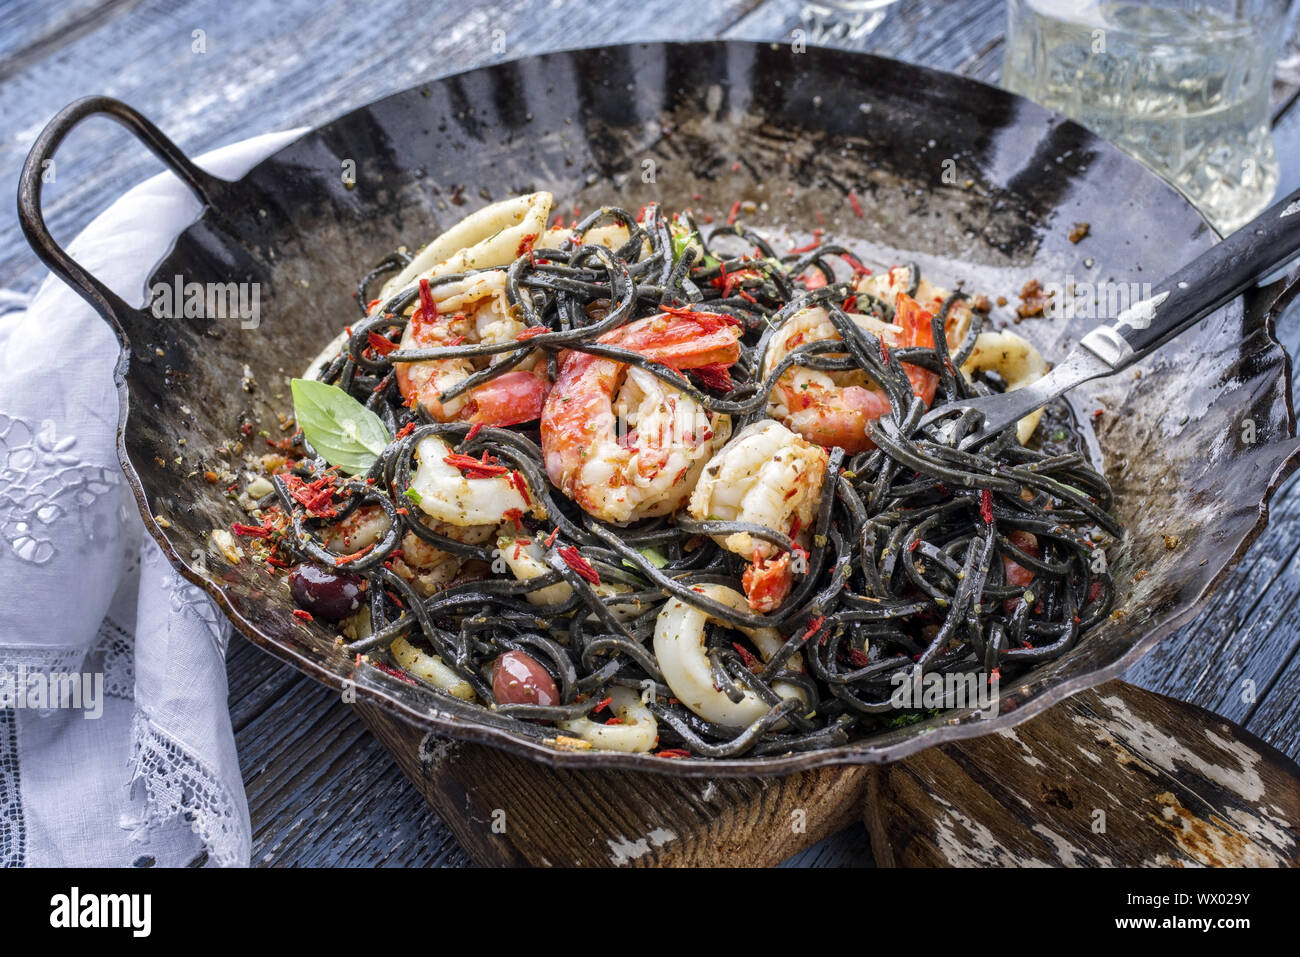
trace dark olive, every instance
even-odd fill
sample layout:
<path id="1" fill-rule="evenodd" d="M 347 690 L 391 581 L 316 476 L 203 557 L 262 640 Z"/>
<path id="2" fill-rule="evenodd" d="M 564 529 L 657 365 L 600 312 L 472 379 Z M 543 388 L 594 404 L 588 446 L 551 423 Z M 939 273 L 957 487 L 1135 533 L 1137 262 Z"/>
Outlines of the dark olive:
<path id="1" fill-rule="evenodd" d="M 356 575 L 336 571 L 311 563 L 301 563 L 292 568 L 289 578 L 291 594 L 296 604 L 318 618 L 329 620 L 339 620 L 347 617 L 359 610 L 363 603 L 363 579 Z"/>
<path id="2" fill-rule="evenodd" d="M 496 660 L 493 670 L 493 693 L 497 704 L 519 704 L 552 705 L 560 703 L 560 697 L 553 677 L 534 659 L 521 651 L 510 651 L 503 654 Z"/>

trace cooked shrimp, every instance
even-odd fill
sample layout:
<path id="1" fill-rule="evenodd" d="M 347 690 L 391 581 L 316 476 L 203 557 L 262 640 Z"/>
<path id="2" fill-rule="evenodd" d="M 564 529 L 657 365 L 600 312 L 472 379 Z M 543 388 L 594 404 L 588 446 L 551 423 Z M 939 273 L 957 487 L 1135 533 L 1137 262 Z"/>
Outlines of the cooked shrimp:
<path id="1" fill-rule="evenodd" d="M 1007 331 L 982 332 L 976 339 L 973 351 L 960 370 L 969 377 L 977 371 L 996 372 L 1003 381 L 1007 391 L 1014 391 L 1029 385 L 1046 375 L 1049 370 L 1040 352 L 1029 342 L 1017 334 Z M 1017 422 L 1017 437 L 1021 444 L 1027 443 L 1037 427 L 1043 413 L 1041 408 Z"/>
<path id="2" fill-rule="evenodd" d="M 546 399 L 541 419 L 541 437 L 545 466 L 552 482 L 586 511 L 603 520 L 620 523 L 670 513 L 685 503 L 704 465 L 730 434 L 730 417 L 711 414 L 689 396 L 641 369 L 576 351 L 564 359 L 557 381 Z M 699 315 L 652 315 L 604 334 L 598 341 L 628 349 L 678 370 L 711 366 L 729 367 L 739 358 L 738 329 L 723 317 L 703 313 Z M 628 426 L 620 438 L 619 420 Z"/>
<path id="3" fill-rule="evenodd" d="M 715 687 L 705 645 L 705 624 L 711 621 L 728 628 L 733 626 L 675 597 L 669 600 L 657 617 L 653 645 L 655 655 L 665 681 L 677 699 L 705 720 L 727 727 L 745 727 L 767 714 L 771 707 L 752 691 L 745 688 L 740 702 L 733 702 L 727 694 Z M 766 662 L 783 646 L 784 641 L 775 628 L 738 628 L 751 640 Z M 717 584 L 706 584 L 693 588 L 700 594 L 739 611 L 747 610 L 746 599 L 733 589 Z M 798 685 L 778 680 L 772 683 L 773 690 L 784 699 L 797 698 L 807 704 L 805 693 Z M 803 668 L 800 657 L 794 654 L 785 665 L 786 670 L 797 672 Z M 782 728 L 786 723 L 780 722 L 775 727 Z"/>
<path id="4" fill-rule="evenodd" d="M 400 556 L 392 560 L 393 571 L 413 585 L 419 593 L 427 597 L 472 570 L 466 557 L 446 551 L 408 531 L 400 542 Z M 351 554 L 371 546 L 382 539 L 390 527 L 386 513 L 379 506 L 363 505 L 346 518 L 326 528 L 322 536 L 326 547 L 341 554 Z M 420 522 L 436 533 L 469 544 L 482 544 L 492 539 L 498 527 L 494 524 L 464 526 L 436 521 L 424 515 Z"/>
<path id="5" fill-rule="evenodd" d="M 774 420 L 761 420 L 742 429 L 706 466 L 689 502 L 688 513 L 698 521 L 717 520 L 757 524 L 788 536 L 806 550 L 829 457 L 824 448 L 806 441 Z M 765 613 L 774 610 L 790 591 L 793 573 L 790 554 L 780 554 L 777 545 L 744 532 L 714 537 L 720 546 L 752 561 L 742 582 L 752 608 Z"/>
<path id="6" fill-rule="evenodd" d="M 631 752 L 648 752 L 654 747 L 658 739 L 657 723 L 655 717 L 642 702 L 639 695 L 631 689 L 617 686 L 610 688 L 608 695 L 612 699 L 609 706 L 617 723 L 611 724 L 597 722 L 588 717 L 556 722 L 559 728 L 601 749 Z"/>
<path id="7" fill-rule="evenodd" d="M 485 577 L 487 566 L 478 560 L 445 550 L 408 531 L 400 542 L 400 556 L 392 560 L 392 570 L 412 585 L 419 594 L 426 597 L 444 589 L 455 581 Z M 481 545 L 491 540 L 496 533 L 496 526 L 482 525 L 464 527 L 423 519 L 422 524 L 441 535 L 468 544 Z"/>
<path id="8" fill-rule="evenodd" d="M 851 454 L 875 447 L 867 436 L 867 426 L 892 409 L 887 394 L 859 370 L 825 372 L 797 365 L 783 373 L 773 388 L 766 412 L 810 441 L 825 447 L 839 446 Z M 842 341 L 826 310 L 820 307 L 809 307 L 788 318 L 773 334 L 764 355 L 763 376 L 767 376 L 795 347 L 817 341 Z M 933 345 L 930 314 L 921 309 L 911 298 L 901 293 L 897 298 L 896 325 L 862 313 L 847 313 L 857 326 L 880 339 L 886 347 Z M 928 405 L 934 398 L 938 376 L 916 365 L 904 364 L 913 392 Z"/>
<path id="9" fill-rule="evenodd" d="M 904 266 L 894 266 L 886 272 L 861 277 L 856 284 L 856 291 L 874 296 L 894 308 L 898 308 L 899 297 L 907 292 L 912 276 L 911 268 Z M 945 336 L 950 348 L 956 348 L 965 337 L 972 319 L 970 304 L 963 299 L 957 299 L 951 307 L 945 321 Z M 926 312 L 932 316 L 938 312 L 950 294 L 948 290 L 934 285 L 925 278 L 921 278 L 915 291 L 910 297 Z"/>
<path id="10" fill-rule="evenodd" d="M 489 358 L 452 358 L 393 364 L 399 391 L 408 402 L 414 400 L 437 422 L 469 421 L 498 426 L 518 424 L 538 418 L 547 389 L 547 381 L 540 357 L 531 357 L 515 368 L 444 403 L 438 396 L 489 365 Z M 409 350 L 462 344 L 495 343 L 515 340 L 525 327 L 511 311 L 506 296 L 505 271 L 493 270 L 444 284 L 422 288 L 420 303 L 412 305 L 412 315 L 403 333 L 399 348 Z"/>
<path id="11" fill-rule="evenodd" d="M 502 466 L 487 465 L 483 469 L 463 468 L 456 464 L 448 445 L 437 435 L 429 435 L 417 444 L 415 454 L 418 465 L 411 478 L 411 489 L 418 495 L 418 507 L 438 522 L 463 527 L 500 524 L 504 520 L 530 513 L 538 518 L 545 518 L 546 512 L 538 497 L 529 493 L 524 478 Z M 498 474 L 483 474 L 499 469 L 503 470 Z"/>

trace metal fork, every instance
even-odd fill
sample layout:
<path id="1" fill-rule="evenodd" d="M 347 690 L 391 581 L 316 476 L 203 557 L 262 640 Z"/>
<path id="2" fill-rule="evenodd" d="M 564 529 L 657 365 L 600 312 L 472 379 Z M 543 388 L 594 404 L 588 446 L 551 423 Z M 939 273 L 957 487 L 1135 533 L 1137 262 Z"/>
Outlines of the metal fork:
<path id="1" fill-rule="evenodd" d="M 962 445 L 967 447 L 1007 427 L 1083 382 L 1112 375 L 1139 361 L 1300 253 L 1300 190 L 1296 191 L 1156 285 L 1152 295 L 1124 309 L 1112 322 L 1092 329 L 1048 375 L 1027 386 L 1012 392 L 951 402 L 933 409 L 920 420 L 922 427 L 969 409 L 983 414 L 983 425 L 963 439 Z"/>

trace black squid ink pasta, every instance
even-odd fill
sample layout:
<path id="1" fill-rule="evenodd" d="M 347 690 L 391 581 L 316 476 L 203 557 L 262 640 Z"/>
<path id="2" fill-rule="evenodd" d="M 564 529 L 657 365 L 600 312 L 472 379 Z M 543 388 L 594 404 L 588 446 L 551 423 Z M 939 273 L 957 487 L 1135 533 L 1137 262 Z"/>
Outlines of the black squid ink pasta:
<path id="1" fill-rule="evenodd" d="M 481 721 L 566 749 L 608 748 L 686 758 L 760 756 L 831 747 L 933 714 L 916 702 L 900 709 L 895 691 L 919 675 L 966 675 L 1003 683 L 1065 653 L 1111 612 L 1115 588 L 1097 550 L 1124 532 L 1111 514 L 1112 492 L 1074 437 L 1050 442 L 1035 418 L 975 442 L 978 413 L 955 413 L 921 426 L 931 407 L 1009 387 L 1046 369 L 1035 349 L 1013 333 L 988 329 L 987 309 L 933 284 L 914 263 L 868 270 L 848 248 L 819 239 L 785 253 L 735 220 L 703 232 L 689 214 L 602 207 L 567 227 L 550 225 L 550 195 L 539 193 L 487 207 L 415 254 L 393 252 L 359 281 L 360 314 L 293 389 L 299 433 L 248 506 L 257 524 L 235 526 L 259 558 L 284 571 L 302 619 L 335 631 L 345 651 L 399 679 L 481 705 Z"/>

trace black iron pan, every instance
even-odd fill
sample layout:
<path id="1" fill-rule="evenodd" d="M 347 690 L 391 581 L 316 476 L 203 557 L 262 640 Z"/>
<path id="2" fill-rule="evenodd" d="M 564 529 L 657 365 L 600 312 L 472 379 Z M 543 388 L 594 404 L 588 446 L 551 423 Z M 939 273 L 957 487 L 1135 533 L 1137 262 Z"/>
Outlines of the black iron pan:
<path id="1" fill-rule="evenodd" d="M 478 707 L 400 682 L 344 656 L 325 628 L 294 619 L 286 587 L 248 564 L 191 563 L 185 556 L 208 553 L 207 536 L 241 518 L 241 510 L 193 464 L 230 461 L 221 451 L 290 409 L 286 383 L 354 313 L 350 295 L 360 274 L 400 242 L 416 247 L 479 205 L 517 192 L 548 188 L 564 209 L 611 202 L 632 209 L 649 200 L 724 216 L 735 199 L 755 202 L 749 226 L 812 225 L 820 212 L 830 234 L 865 242 L 885 264 L 915 257 L 936 281 L 1013 300 L 993 318 L 1011 320 L 1016 292 L 1026 280 L 1142 283 L 1163 277 L 1215 241 L 1213 231 L 1181 196 L 1146 169 L 1073 123 L 1001 90 L 950 75 L 862 54 L 739 42 L 631 45 L 534 56 L 436 80 L 353 111 L 280 150 L 235 183 L 217 179 L 192 164 L 159 130 L 130 108 L 106 97 L 77 101 L 53 119 L 29 155 L 18 192 L 21 224 L 38 255 L 111 324 L 121 339 L 119 456 L 148 529 L 180 572 L 209 591 L 243 636 L 329 685 L 355 682 L 357 695 L 429 730 L 490 744 L 557 765 L 634 768 L 686 775 L 786 773 L 823 764 L 891 761 L 940 742 L 982 734 L 1018 723 L 1074 692 L 1116 676 L 1188 618 L 1263 527 L 1271 494 L 1297 462 L 1288 359 L 1270 332 L 1280 286 L 1231 302 L 1129 374 L 1081 387 L 1083 405 L 1106 410 L 1096 421 L 1099 443 L 1129 539 L 1111 563 L 1118 583 L 1117 614 L 1066 654 L 1002 689 L 1001 714 L 992 720 L 955 712 L 823 751 L 752 759 L 671 762 L 645 755 L 558 752 L 484 724 Z M 53 242 L 40 215 L 41 169 L 73 126 L 99 114 L 126 125 L 200 196 L 207 209 L 157 268 L 155 277 L 259 283 L 261 322 L 254 330 L 220 317 L 160 320 L 139 307 L 144 290 L 108 290 Z M 1051 359 L 1062 355 L 1096 319 L 1028 319 L 1017 327 Z M 1073 223 L 1087 221 L 1091 235 L 1078 245 L 1067 238 Z M 246 364 L 261 387 L 250 394 L 239 387 Z M 340 174 L 348 160 L 356 164 L 355 185 Z M 183 438 L 186 465 L 173 464 Z"/>

